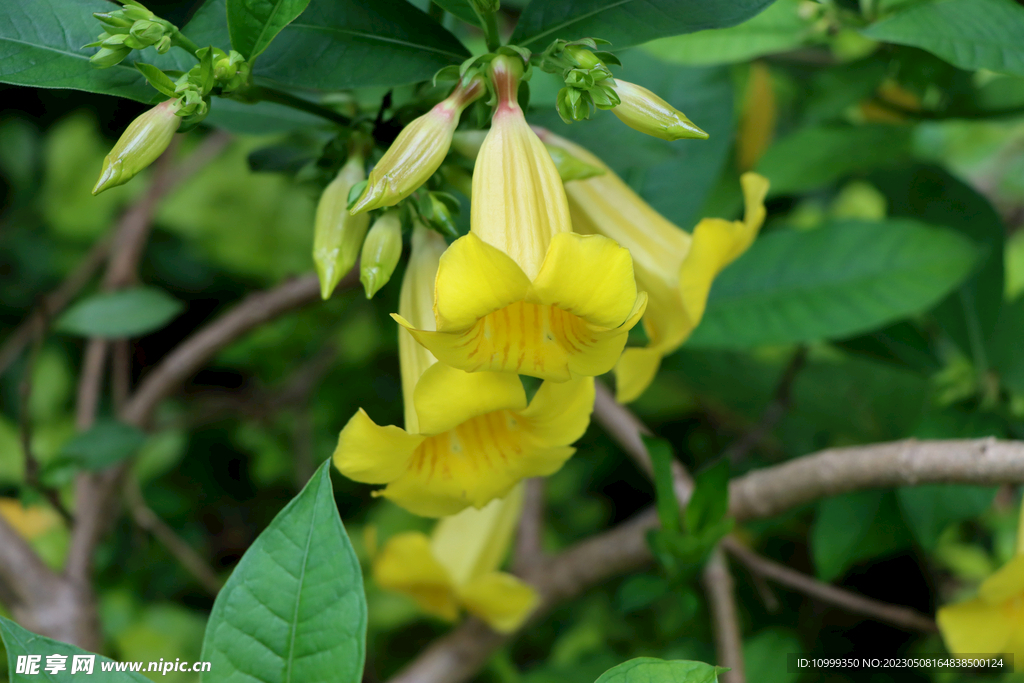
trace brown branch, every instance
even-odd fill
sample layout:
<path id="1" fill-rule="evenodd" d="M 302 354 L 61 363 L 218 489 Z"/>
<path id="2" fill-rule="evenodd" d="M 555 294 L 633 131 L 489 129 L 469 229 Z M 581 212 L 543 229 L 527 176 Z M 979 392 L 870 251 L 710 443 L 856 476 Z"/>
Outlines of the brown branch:
<path id="1" fill-rule="evenodd" d="M 861 614 L 902 628 L 934 633 L 937 629 L 935 623 L 931 618 L 910 608 L 899 606 L 876 600 L 827 584 L 762 556 L 746 547 L 734 538 L 725 538 L 722 543 L 723 548 L 750 569 L 752 573 L 772 580 L 823 601 L 840 607 L 854 613 Z"/>
<path id="2" fill-rule="evenodd" d="M 720 548 L 716 548 L 712 553 L 703 571 L 703 580 L 710 609 L 714 628 L 718 664 L 731 669 L 720 676 L 721 683 L 742 683 L 746 682 L 742 645 L 742 638 L 737 611 L 733 579 L 729 571 L 724 554 Z"/>
<path id="3" fill-rule="evenodd" d="M 530 568 L 543 561 L 544 557 L 543 544 L 543 532 L 546 480 L 542 477 L 536 477 L 524 481 L 524 494 L 523 507 L 517 532 L 515 549 L 513 555 L 513 569 L 516 573 L 521 575 L 529 572 Z"/>

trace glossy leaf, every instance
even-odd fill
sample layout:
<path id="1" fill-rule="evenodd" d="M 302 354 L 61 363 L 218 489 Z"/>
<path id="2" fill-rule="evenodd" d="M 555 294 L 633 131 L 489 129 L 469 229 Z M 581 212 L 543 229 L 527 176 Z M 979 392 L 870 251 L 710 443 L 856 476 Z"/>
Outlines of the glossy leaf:
<path id="1" fill-rule="evenodd" d="M 670 661 L 647 657 L 640 657 L 628 661 L 609 670 L 597 679 L 596 683 L 715 683 L 718 679 L 718 674 L 728 670 L 700 662 L 679 660 Z"/>
<path id="2" fill-rule="evenodd" d="M 1012 0 L 937 0 L 910 5 L 906 9 L 867 28 L 863 33 L 876 40 L 922 48 L 963 69 L 987 69 L 1024 76 L 1024 8 Z"/>
<path id="3" fill-rule="evenodd" d="M 255 75 L 289 86 L 329 90 L 368 86 L 389 86 L 430 79 L 441 67 L 462 62 L 469 54 L 458 39 L 425 14 L 404 0 L 375 0 L 371 3 L 352 0 L 312 0 L 303 15 L 282 32 L 257 64 Z"/>
<path id="4" fill-rule="evenodd" d="M 281 30 L 298 17 L 307 7 L 309 0 L 227 0 L 227 18 L 232 48 L 239 52 L 247 59 L 253 59 L 264 51 Z"/>
<path id="5" fill-rule="evenodd" d="M 911 129 L 903 126 L 833 126 L 801 128 L 771 146 L 761 160 L 756 170 L 771 181 L 770 195 L 776 196 L 820 188 L 851 174 L 894 165 L 910 157 Z"/>
<path id="6" fill-rule="evenodd" d="M 538 0 L 529 4 L 521 16 L 511 39 L 512 43 L 528 47 L 534 51 L 540 51 L 556 38 L 572 40 L 588 37 L 595 37 L 610 41 L 616 50 L 658 38 L 737 25 L 752 17 L 770 5 L 773 0 L 731 0 L 727 2 L 708 2 L 704 0 Z"/>
<path id="7" fill-rule="evenodd" d="M 249 681 L 276 683 L 299 681 L 306 683 L 359 683 L 364 663 L 367 614 L 360 566 L 343 526 L 334 501 L 328 460 L 318 469 L 304 489 L 277 516 L 249 548 L 216 599 L 207 628 L 201 660 L 212 662 L 211 672 L 204 675 L 203 683 Z"/>
<path id="8" fill-rule="evenodd" d="M 160 289 L 145 287 L 139 287 L 115 292 L 94 295 L 75 304 L 59 318 L 56 327 L 59 331 L 84 336 L 110 338 L 137 337 L 162 328 L 182 310 L 183 305 Z"/>
<path id="9" fill-rule="evenodd" d="M 714 282 L 703 321 L 687 344 L 693 347 L 748 348 L 760 345 L 792 343 L 844 337 L 875 328 L 908 315 L 928 309 L 967 277 L 978 253 L 969 240 L 954 232 L 903 219 L 883 221 L 838 221 L 807 232 L 785 230 L 764 235 Z"/>
<path id="10" fill-rule="evenodd" d="M 723 64 L 739 62 L 765 55 L 791 50 L 803 45 L 809 31 L 809 24 L 797 14 L 803 0 L 777 0 L 774 4 L 745 22 L 730 28 L 715 29 L 657 40 L 645 45 L 644 49 L 671 63 L 697 65 Z"/>
<path id="11" fill-rule="evenodd" d="M 11 683 L 28 683 L 33 682 L 60 683 L 80 679 L 89 680 L 89 675 L 80 671 L 73 675 L 70 673 L 75 655 L 86 655 L 95 657 L 92 673 L 93 680 L 101 680 L 107 683 L 150 683 L 150 680 L 137 673 L 112 670 L 117 664 L 108 658 L 90 653 L 75 646 L 38 635 L 27 630 L 7 618 L 0 616 L 0 634 L 7 652 L 9 674 Z M 16 674 L 18 656 L 40 656 L 38 672 L 27 674 Z M 48 655 L 58 655 L 66 657 L 65 664 L 67 670 L 49 674 L 45 669 Z M 104 670 L 105 664 L 111 670 Z"/>

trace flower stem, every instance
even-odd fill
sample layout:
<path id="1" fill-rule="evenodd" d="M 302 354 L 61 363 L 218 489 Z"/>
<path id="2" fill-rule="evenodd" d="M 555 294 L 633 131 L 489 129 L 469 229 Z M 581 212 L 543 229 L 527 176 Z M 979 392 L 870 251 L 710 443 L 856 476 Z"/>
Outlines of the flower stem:
<path id="1" fill-rule="evenodd" d="M 173 44 L 186 50 L 194 56 L 196 56 L 196 52 L 200 49 L 198 45 L 181 33 L 176 27 L 171 35 L 171 40 Z"/>
<path id="2" fill-rule="evenodd" d="M 495 12 L 478 12 L 481 22 L 488 51 L 494 51 L 501 46 L 501 42 Z"/>

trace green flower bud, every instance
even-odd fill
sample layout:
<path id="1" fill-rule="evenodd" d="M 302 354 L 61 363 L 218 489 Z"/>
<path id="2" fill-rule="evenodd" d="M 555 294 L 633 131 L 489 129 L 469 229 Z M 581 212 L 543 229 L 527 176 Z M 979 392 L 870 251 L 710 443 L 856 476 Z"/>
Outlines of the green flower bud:
<path id="1" fill-rule="evenodd" d="M 179 104 L 177 100 L 167 100 L 146 112 L 134 120 L 124 132 L 111 151 L 105 158 L 100 176 L 92 191 L 94 195 L 106 189 L 126 183 L 138 173 L 147 167 L 162 154 L 169 144 L 174 134 L 178 130 L 181 120 L 177 115 Z"/>
<path id="2" fill-rule="evenodd" d="M 612 86 L 621 103 L 610 110 L 628 126 L 643 133 L 662 139 L 670 141 L 682 139 L 708 139 L 708 134 L 695 125 L 682 113 L 652 92 L 640 86 L 622 80 L 616 79 Z"/>
<path id="3" fill-rule="evenodd" d="M 365 179 L 362 156 L 353 153 L 338 175 L 327 187 L 321 196 L 316 210 L 313 257 L 320 280 L 322 297 L 328 299 L 339 281 L 354 266 L 369 225 L 369 215 L 350 215 L 347 209 L 349 193 L 352 187 Z"/>
<path id="4" fill-rule="evenodd" d="M 115 49 L 124 46 L 126 41 L 130 38 L 130 33 L 117 33 L 119 34 L 108 35 L 100 40 L 101 46 Z"/>
<path id="5" fill-rule="evenodd" d="M 95 66 L 99 68 L 106 68 L 114 66 L 121 62 L 132 52 L 131 48 L 123 46 L 112 47 L 102 47 L 90 58 L 90 62 Z"/>
<path id="6" fill-rule="evenodd" d="M 372 298 L 390 279 L 399 261 L 402 251 L 401 219 L 398 210 L 391 210 L 374 222 L 367 235 L 363 245 L 360 260 L 360 278 L 368 299 Z"/>
<path id="7" fill-rule="evenodd" d="M 446 193 L 434 192 L 429 192 L 419 200 L 420 213 L 431 228 L 452 239 L 459 237 L 459 231 L 454 219 L 454 214 L 458 213 L 459 206 L 457 200 L 452 196 Z"/>
<path id="8" fill-rule="evenodd" d="M 114 11 L 116 12 L 104 13 L 98 12 L 93 14 L 94 18 L 107 25 L 112 27 L 125 28 L 130 28 L 134 22 L 125 18 L 120 11 Z"/>
<path id="9" fill-rule="evenodd" d="M 159 41 L 166 33 L 164 26 L 156 22 L 143 20 L 135 22 L 131 28 L 130 34 L 146 46 L 152 45 Z"/>
<path id="10" fill-rule="evenodd" d="M 567 182 L 574 180 L 581 180 L 604 174 L 605 170 L 587 163 L 563 149 L 549 144 L 545 144 L 562 181 Z"/>
<path id="11" fill-rule="evenodd" d="M 495 13 L 499 11 L 500 7 L 500 0 L 469 0 L 474 9 L 478 14 Z"/>
<path id="12" fill-rule="evenodd" d="M 363 194 L 351 210 L 353 214 L 397 204 L 424 183 L 440 166 L 449 150 L 454 132 L 462 112 L 468 105 L 484 93 L 483 78 L 473 78 L 469 82 L 460 84 L 449 97 L 405 127 L 369 175 L 369 181 Z"/>
<path id="13" fill-rule="evenodd" d="M 165 35 L 156 43 L 155 47 L 156 51 L 160 54 L 165 54 L 170 51 L 173 44 L 170 35 Z"/>
<path id="14" fill-rule="evenodd" d="M 154 13 L 146 8 L 141 3 L 135 2 L 126 2 L 120 12 L 124 17 L 133 21 L 147 21 L 155 18 Z"/>

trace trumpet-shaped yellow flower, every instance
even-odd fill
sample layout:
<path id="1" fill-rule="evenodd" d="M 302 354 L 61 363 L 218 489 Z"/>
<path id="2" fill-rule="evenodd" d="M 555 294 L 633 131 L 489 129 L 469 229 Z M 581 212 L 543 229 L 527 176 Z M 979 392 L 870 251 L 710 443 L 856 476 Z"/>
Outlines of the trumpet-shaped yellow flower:
<path id="1" fill-rule="evenodd" d="M 523 494 L 522 486 L 517 486 L 503 500 L 495 500 L 482 509 L 468 509 L 438 522 L 430 538 L 419 532 L 406 532 L 390 538 L 373 563 L 373 577 L 380 587 L 408 594 L 427 612 L 450 621 L 457 619 L 461 607 L 479 617 L 499 632 L 508 633 L 517 630 L 537 605 L 538 597 L 535 591 L 517 578 L 498 569 L 508 550 L 522 506 Z"/>
<path id="2" fill-rule="evenodd" d="M 1013 654 L 1016 662 L 1024 661 L 1024 554 L 1019 554 L 981 584 L 978 598 L 940 608 L 937 613 L 937 622 L 948 649 L 955 654 L 967 654 L 990 653 Z"/>
<path id="3" fill-rule="evenodd" d="M 745 217 L 741 222 L 711 218 L 700 221 L 691 235 L 668 221 L 639 197 L 599 159 L 584 148 L 545 131 L 541 131 L 546 143 L 563 149 L 588 164 L 604 169 L 605 173 L 589 179 L 569 182 L 565 185 L 574 228 L 581 233 L 606 235 L 630 250 L 638 286 L 648 293 L 649 300 L 643 324 L 650 343 L 644 348 L 626 348 L 615 368 L 618 399 L 623 402 L 633 401 L 650 385 L 664 356 L 678 348 L 689 336 L 701 320 L 711 285 L 717 274 L 748 249 L 766 217 L 763 202 L 769 182 L 758 174 L 746 173 L 741 179 L 746 205 Z"/>
<path id="4" fill-rule="evenodd" d="M 564 383 L 544 382 L 529 405 L 518 375 L 503 373 L 467 373 L 440 363 L 405 332 L 400 330 L 399 349 L 405 413 L 405 430 L 392 426 L 377 426 L 362 409 L 352 417 L 341 433 L 334 457 L 335 466 L 350 479 L 364 483 L 388 485 L 378 493 L 417 514 L 436 517 L 453 514 L 469 506 L 480 508 L 505 494 L 523 478 L 552 474 L 575 452 L 571 445 L 586 430 L 594 399 L 593 379 L 586 378 Z M 445 243 L 440 236 L 419 226 L 414 231 L 412 253 L 400 293 L 400 313 L 418 326 L 429 326 L 432 322 L 432 289 Z"/>
<path id="5" fill-rule="evenodd" d="M 639 320 L 647 303 L 646 293 L 638 293 L 629 252 L 607 237 L 573 234 L 563 184 L 546 148 L 528 125 L 515 99 L 522 61 L 502 56 L 492 62 L 492 75 L 499 100 L 490 129 L 477 157 L 473 178 L 470 234 L 455 241 L 441 259 L 435 286 L 435 330 L 426 329 L 399 316 L 394 317 L 443 363 L 468 372 L 487 371 L 512 372 L 560 382 L 579 377 L 599 375 L 611 369 L 622 352 L 629 329 Z"/>

